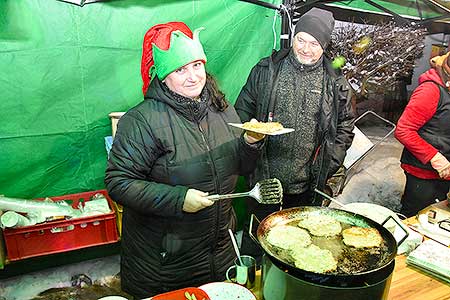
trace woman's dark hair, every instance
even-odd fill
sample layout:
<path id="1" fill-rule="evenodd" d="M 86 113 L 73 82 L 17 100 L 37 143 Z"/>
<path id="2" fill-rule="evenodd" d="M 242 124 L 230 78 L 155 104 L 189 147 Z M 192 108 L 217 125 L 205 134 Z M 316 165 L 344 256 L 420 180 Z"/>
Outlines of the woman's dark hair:
<path id="1" fill-rule="evenodd" d="M 206 87 L 212 100 L 212 105 L 219 111 L 224 111 L 229 105 L 229 104 L 226 99 L 224 94 L 220 90 L 216 81 L 213 76 L 207 73 L 206 82 Z"/>

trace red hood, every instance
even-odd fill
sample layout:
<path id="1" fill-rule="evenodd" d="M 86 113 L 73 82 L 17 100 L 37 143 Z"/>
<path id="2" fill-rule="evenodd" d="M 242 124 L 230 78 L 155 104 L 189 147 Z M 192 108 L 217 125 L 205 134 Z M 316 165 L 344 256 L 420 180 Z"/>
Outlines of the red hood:
<path id="1" fill-rule="evenodd" d="M 438 84 L 443 86 L 443 82 L 438 73 L 435 69 L 432 68 L 430 69 L 421 75 L 420 75 L 418 80 L 420 85 L 422 83 L 425 81 L 433 81 Z"/>

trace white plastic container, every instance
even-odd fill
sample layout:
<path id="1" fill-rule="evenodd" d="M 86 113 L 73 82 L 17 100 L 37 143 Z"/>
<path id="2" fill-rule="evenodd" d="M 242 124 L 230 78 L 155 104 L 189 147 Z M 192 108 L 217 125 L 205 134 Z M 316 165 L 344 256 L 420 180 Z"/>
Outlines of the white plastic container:
<path id="1" fill-rule="evenodd" d="M 112 132 L 112 136 L 114 137 L 116 132 L 117 126 L 119 119 L 126 113 L 124 112 L 112 112 L 109 114 L 110 120 L 111 118 Z"/>

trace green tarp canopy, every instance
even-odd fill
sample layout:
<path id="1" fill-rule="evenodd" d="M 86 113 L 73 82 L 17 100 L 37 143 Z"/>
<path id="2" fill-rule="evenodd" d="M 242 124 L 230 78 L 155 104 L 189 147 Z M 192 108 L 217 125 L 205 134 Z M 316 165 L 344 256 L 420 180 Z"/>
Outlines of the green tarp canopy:
<path id="1" fill-rule="evenodd" d="M 269 55 L 279 39 L 280 19 L 274 10 L 235 0 L 214 1 L 210 0 L 183 1 L 167 0 L 131 0 L 109 1 L 80 6 L 54 0 L 1 0 L 0 5 L 0 89 L 1 93 L 0 126 L 0 194 L 12 197 L 29 198 L 62 195 L 105 188 L 103 182 L 107 156 L 104 139 L 111 134 L 111 123 L 107 114 L 116 111 L 125 111 L 142 101 L 140 66 L 142 40 L 146 31 L 153 25 L 170 21 L 182 21 L 192 28 L 206 27 L 200 36 L 208 57 L 207 70 L 215 76 L 230 102 L 234 102 L 252 67 L 262 57 Z M 282 0 L 267 1 L 278 5 Z"/>
<path id="2" fill-rule="evenodd" d="M 448 1 L 432 1 L 422 0 L 418 1 L 414 0 L 393 0 L 387 1 L 373 0 L 369 2 L 364 0 L 355 0 L 351 1 L 339 1 L 329 5 L 333 5 L 345 8 L 349 8 L 355 10 L 360 10 L 364 12 L 377 13 L 386 13 L 386 12 L 369 3 L 372 2 L 398 14 L 408 18 L 417 18 L 422 17 L 426 19 L 443 15 L 444 10 L 438 6 L 444 7 L 449 6 Z"/>
<path id="3" fill-rule="evenodd" d="M 429 27 L 431 31 L 440 32 L 450 32 L 450 2 L 446 0 L 392 0 L 388 1 L 376 0 L 348 0 L 346 1 L 316 1 L 316 2 L 325 4 L 328 8 L 340 10 L 340 18 L 349 21 L 356 17 L 362 19 L 379 21 L 383 19 L 372 17 L 374 16 L 383 17 L 392 17 L 391 12 L 407 19 L 417 22 L 423 21 L 425 26 Z M 434 20 L 435 22 L 431 24 Z"/>

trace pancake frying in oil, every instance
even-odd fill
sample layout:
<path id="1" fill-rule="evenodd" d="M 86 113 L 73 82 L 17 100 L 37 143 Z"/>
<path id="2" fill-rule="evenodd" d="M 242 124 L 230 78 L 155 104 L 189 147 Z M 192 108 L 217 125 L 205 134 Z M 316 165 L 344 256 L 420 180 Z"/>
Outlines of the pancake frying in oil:
<path id="1" fill-rule="evenodd" d="M 307 271 L 318 273 L 325 273 L 335 271 L 337 268 L 337 262 L 330 251 L 326 249 L 322 249 L 315 245 L 311 244 L 311 245 L 305 248 L 297 247 L 291 249 L 290 254 L 294 258 L 296 267 Z"/>
<path id="2" fill-rule="evenodd" d="M 376 228 L 366 228 L 353 226 L 342 231 L 342 235 L 344 244 L 358 248 L 368 248 L 379 247 L 383 241 L 383 239 L 379 232 Z"/>
<path id="3" fill-rule="evenodd" d="M 267 235 L 267 241 L 272 245 L 284 249 L 290 249 L 293 247 L 306 247 L 311 244 L 312 241 L 310 236 L 306 230 L 300 228 L 295 226 L 285 225 L 277 225 L 270 229 Z"/>
<path id="4" fill-rule="evenodd" d="M 342 229 L 340 222 L 334 218 L 330 216 L 326 215 L 313 215 L 309 214 L 304 218 L 299 221 L 298 225 L 299 227 L 307 229 L 312 235 L 317 236 L 322 236 L 326 237 L 335 236 L 341 233 Z"/>

